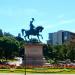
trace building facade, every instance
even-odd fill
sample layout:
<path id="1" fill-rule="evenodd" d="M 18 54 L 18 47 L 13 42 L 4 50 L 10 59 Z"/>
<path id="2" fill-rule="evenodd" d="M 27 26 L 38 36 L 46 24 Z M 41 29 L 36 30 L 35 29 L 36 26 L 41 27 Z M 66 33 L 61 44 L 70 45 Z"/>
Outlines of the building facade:
<path id="1" fill-rule="evenodd" d="M 69 31 L 63 31 L 63 30 L 61 30 L 57 32 L 54 32 L 54 33 L 49 33 L 49 38 L 47 42 L 47 44 L 51 44 L 51 45 L 61 45 L 68 42 L 70 42 L 72 38 L 73 40 L 75 39 L 75 33 L 69 32 Z M 73 39 L 74 38 L 74 39 Z"/>

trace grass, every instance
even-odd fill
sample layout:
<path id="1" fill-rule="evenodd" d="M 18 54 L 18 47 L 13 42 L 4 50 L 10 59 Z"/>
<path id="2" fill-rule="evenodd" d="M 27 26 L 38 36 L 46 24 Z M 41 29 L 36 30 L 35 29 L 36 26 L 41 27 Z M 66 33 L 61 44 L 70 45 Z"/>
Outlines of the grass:
<path id="1" fill-rule="evenodd" d="M 0 69 L 0 73 L 24 73 L 25 71 L 25 69 Z"/>
<path id="2" fill-rule="evenodd" d="M 33 69 L 27 69 L 26 71 L 29 73 L 55 73 L 59 74 L 57 73 L 62 74 L 75 74 L 75 69 L 52 69 L 44 68 L 46 69 L 42 68 L 42 69 L 35 68 Z"/>
<path id="3" fill-rule="evenodd" d="M 75 74 L 75 69 L 54 69 L 42 68 L 34 68 L 32 69 L 26 69 L 26 73 L 50 73 L 63 74 Z M 25 69 L 0 69 L 0 73 L 25 73 Z"/>

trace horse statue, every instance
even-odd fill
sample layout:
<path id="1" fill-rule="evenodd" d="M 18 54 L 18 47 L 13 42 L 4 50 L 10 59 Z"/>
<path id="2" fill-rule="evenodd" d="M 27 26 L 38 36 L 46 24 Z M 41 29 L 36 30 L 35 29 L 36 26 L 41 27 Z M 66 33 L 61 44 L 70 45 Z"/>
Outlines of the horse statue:
<path id="1" fill-rule="evenodd" d="M 23 29 L 21 30 L 23 37 L 24 35 L 24 37 L 26 41 L 26 36 L 29 40 L 30 38 L 29 39 L 30 35 L 37 36 L 39 41 L 40 41 L 39 37 L 40 35 L 42 39 L 43 39 L 42 35 L 38 33 L 42 32 L 43 29 L 45 29 L 41 26 L 40 26 L 36 27 L 36 28 L 32 30 L 27 30 Z"/>

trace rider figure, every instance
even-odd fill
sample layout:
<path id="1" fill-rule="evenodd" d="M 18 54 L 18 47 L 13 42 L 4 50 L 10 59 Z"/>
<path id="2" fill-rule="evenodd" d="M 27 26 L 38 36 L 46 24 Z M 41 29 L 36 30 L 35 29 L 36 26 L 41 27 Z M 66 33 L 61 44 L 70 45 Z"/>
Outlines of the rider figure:
<path id="1" fill-rule="evenodd" d="M 34 18 L 32 18 L 32 20 L 30 22 L 30 30 L 34 30 L 34 28 L 35 28 L 33 24 Z"/>

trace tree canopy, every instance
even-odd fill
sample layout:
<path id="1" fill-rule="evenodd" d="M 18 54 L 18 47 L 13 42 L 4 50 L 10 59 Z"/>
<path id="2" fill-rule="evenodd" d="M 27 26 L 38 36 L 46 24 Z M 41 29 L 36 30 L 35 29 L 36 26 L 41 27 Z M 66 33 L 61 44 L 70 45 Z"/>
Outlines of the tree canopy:
<path id="1" fill-rule="evenodd" d="M 3 59 L 3 58 L 8 59 L 13 58 L 17 56 L 19 56 L 20 51 L 21 49 L 22 44 L 23 45 L 24 40 L 20 37 L 16 37 L 9 33 L 5 32 L 3 33 L 1 30 L 0 33 L 0 58 Z"/>

